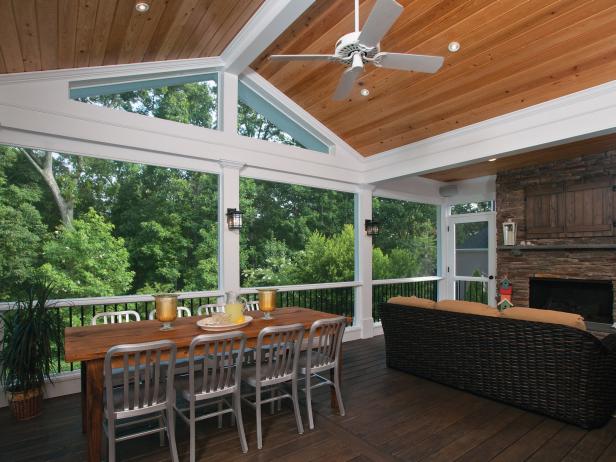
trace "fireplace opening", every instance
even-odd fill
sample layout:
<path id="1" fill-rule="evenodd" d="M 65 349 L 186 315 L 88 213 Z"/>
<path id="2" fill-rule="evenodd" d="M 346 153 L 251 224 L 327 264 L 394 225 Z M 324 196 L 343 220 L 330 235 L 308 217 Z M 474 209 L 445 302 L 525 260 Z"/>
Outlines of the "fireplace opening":
<path id="1" fill-rule="evenodd" d="M 535 308 L 541 308 L 580 314 L 587 321 L 612 324 L 613 320 L 613 285 L 611 281 L 597 281 L 562 279 L 530 278 L 529 306 Z"/>

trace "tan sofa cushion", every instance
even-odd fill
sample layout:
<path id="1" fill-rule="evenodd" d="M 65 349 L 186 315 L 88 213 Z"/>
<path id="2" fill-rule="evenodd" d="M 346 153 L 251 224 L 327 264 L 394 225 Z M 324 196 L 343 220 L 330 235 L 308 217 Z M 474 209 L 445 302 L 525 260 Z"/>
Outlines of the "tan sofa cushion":
<path id="1" fill-rule="evenodd" d="M 577 314 L 563 312 L 550 310 L 516 307 L 512 307 L 503 311 L 502 316 L 505 318 L 531 321 L 548 323 L 565 325 L 583 330 L 587 330 L 583 317 Z"/>
<path id="2" fill-rule="evenodd" d="M 436 302 L 429 299 L 419 298 L 415 296 L 408 297 L 400 296 L 389 298 L 388 303 L 422 308 L 429 309 L 434 309 Z"/>
<path id="3" fill-rule="evenodd" d="M 436 303 L 435 308 L 440 310 L 471 314 L 489 316 L 494 317 L 498 317 L 500 314 L 497 309 L 481 303 L 453 300 L 442 300 Z"/>

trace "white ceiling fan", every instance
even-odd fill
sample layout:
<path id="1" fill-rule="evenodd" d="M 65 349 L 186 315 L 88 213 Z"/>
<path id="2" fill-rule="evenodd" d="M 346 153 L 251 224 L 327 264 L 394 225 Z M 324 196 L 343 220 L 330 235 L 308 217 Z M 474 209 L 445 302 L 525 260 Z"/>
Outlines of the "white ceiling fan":
<path id="1" fill-rule="evenodd" d="M 440 69 L 444 61 L 443 57 L 437 56 L 382 52 L 380 50 L 379 42 L 402 13 L 403 7 L 394 0 L 377 0 L 361 31 L 359 29 L 359 0 L 355 0 L 355 31 L 344 35 L 336 42 L 334 55 L 312 55 L 308 54 L 294 55 L 271 55 L 269 59 L 277 61 L 331 61 L 340 63 L 348 67 L 343 73 L 333 96 L 333 100 L 342 100 L 351 93 L 354 83 L 363 71 L 365 64 L 371 64 L 377 67 L 417 72 L 434 73 Z"/>

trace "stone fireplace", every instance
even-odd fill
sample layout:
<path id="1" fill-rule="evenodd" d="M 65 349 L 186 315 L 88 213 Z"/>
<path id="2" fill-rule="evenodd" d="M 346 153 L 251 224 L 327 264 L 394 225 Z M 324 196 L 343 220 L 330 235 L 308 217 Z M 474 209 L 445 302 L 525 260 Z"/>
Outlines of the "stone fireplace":
<path id="1" fill-rule="evenodd" d="M 613 293 L 613 285 L 616 280 L 616 231 L 611 220 L 616 218 L 616 193 L 611 185 L 616 174 L 616 150 L 541 165 L 500 172 L 496 179 L 497 223 L 497 264 L 499 279 L 507 275 L 513 285 L 513 305 L 579 312 L 588 321 L 610 323 L 616 320 L 616 306 Z M 529 191 L 540 190 L 547 191 L 543 197 L 546 220 L 558 221 L 561 214 L 563 221 L 571 219 L 554 192 L 570 184 L 575 185 L 596 181 L 597 178 L 607 179 L 609 188 L 595 194 L 603 194 L 604 209 L 610 221 L 605 228 L 598 227 L 590 232 L 580 225 L 571 232 L 550 222 L 539 227 L 536 223 L 526 223 L 532 220 L 538 221 L 537 213 L 529 215 L 527 208 L 531 202 Z M 518 224 L 517 242 L 515 247 L 502 247 L 502 223 L 509 218 Z M 578 213 L 585 213 L 583 202 Z"/>

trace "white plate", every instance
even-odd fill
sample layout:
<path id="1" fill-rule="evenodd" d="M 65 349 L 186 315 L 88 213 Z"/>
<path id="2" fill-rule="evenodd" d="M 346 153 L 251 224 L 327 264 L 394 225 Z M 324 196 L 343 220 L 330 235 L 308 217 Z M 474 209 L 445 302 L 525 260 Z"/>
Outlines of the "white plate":
<path id="1" fill-rule="evenodd" d="M 226 324 L 210 325 L 205 322 L 207 318 L 202 319 L 197 321 L 197 325 L 202 329 L 208 331 L 219 332 L 232 330 L 239 329 L 248 325 L 254 318 L 245 314 L 243 323 L 230 324 Z"/>

